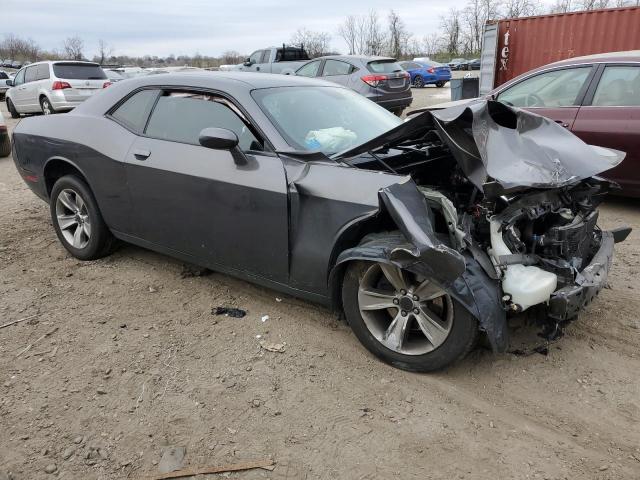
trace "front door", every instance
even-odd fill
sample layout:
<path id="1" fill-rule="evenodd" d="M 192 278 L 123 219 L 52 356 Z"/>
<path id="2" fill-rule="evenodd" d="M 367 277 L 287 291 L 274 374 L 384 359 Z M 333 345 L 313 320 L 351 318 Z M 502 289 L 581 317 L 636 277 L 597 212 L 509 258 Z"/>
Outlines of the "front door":
<path id="1" fill-rule="evenodd" d="M 221 266 L 241 272 L 259 275 L 273 281 L 286 282 L 288 271 L 288 213 L 287 190 L 283 165 L 279 157 L 263 151 L 264 142 L 228 100 L 214 95 L 184 91 L 164 91 L 156 103 L 143 134 L 136 139 L 126 158 L 128 183 L 134 207 L 135 235 L 153 244 L 192 256 L 196 262 L 212 267 Z M 209 127 L 226 128 L 236 133 L 240 141 L 239 146 L 246 164 L 237 161 L 231 151 L 209 149 L 199 145 L 198 138 L 201 130 Z"/>
<path id="2" fill-rule="evenodd" d="M 625 194 L 640 196 L 640 66 L 629 64 L 627 65 L 607 65 L 604 69 L 597 85 L 593 90 L 593 94 L 588 96 L 578 114 L 573 127 L 573 132 L 587 143 L 615 149 L 626 152 L 626 156 L 622 163 L 609 171 L 603 172 L 602 176 L 612 179 L 621 185 Z"/>

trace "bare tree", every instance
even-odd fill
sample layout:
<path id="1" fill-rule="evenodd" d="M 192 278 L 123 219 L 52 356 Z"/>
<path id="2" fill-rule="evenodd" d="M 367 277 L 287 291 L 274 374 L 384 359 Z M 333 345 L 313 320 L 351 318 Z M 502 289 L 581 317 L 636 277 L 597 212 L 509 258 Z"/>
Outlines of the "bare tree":
<path id="1" fill-rule="evenodd" d="M 611 5 L 609 0 L 582 0 L 577 3 L 578 10 L 591 10 L 607 8 Z"/>
<path id="2" fill-rule="evenodd" d="M 99 38 L 98 43 L 98 52 L 97 59 L 99 64 L 104 64 L 107 59 L 112 56 L 113 52 L 113 48 L 109 46 L 105 40 Z"/>
<path id="3" fill-rule="evenodd" d="M 442 40 L 437 33 L 433 32 L 431 34 L 424 36 L 422 41 L 424 53 L 429 57 L 434 56 L 439 52 L 442 46 Z"/>
<path id="4" fill-rule="evenodd" d="M 40 46 L 31 39 L 24 39 L 11 33 L 4 36 L 3 42 L 0 42 L 0 58 L 8 58 L 14 60 L 23 60 L 34 61 L 38 60 L 41 53 Z"/>
<path id="5" fill-rule="evenodd" d="M 325 54 L 329 51 L 329 48 L 331 37 L 327 32 L 317 32 L 309 30 L 303 27 L 299 29 L 292 35 L 291 40 L 292 44 L 302 45 L 311 58 L 319 57 Z"/>
<path id="6" fill-rule="evenodd" d="M 338 29 L 338 33 L 346 43 L 350 54 L 378 55 L 382 54 L 385 44 L 385 36 L 379 21 L 377 12 L 372 10 L 368 15 L 358 16 L 348 16 Z"/>
<path id="7" fill-rule="evenodd" d="M 451 55 L 457 54 L 460 46 L 461 28 L 460 17 L 461 15 L 459 10 L 455 8 L 451 8 L 446 16 L 441 16 L 441 27 L 444 31 L 445 50 Z"/>
<path id="8" fill-rule="evenodd" d="M 78 36 L 73 36 L 66 39 L 63 46 L 65 54 L 68 59 L 77 60 L 83 60 L 84 41 Z"/>
<path id="9" fill-rule="evenodd" d="M 340 37 L 344 40 L 347 45 L 348 50 L 348 54 L 352 55 L 356 53 L 356 46 L 358 31 L 358 23 L 356 17 L 350 14 L 345 20 L 338 28 L 338 33 Z"/>
<path id="10" fill-rule="evenodd" d="M 552 13 L 565 13 L 571 11 L 572 11 L 572 0 L 556 0 L 556 1 L 552 6 L 550 9 L 551 14 Z"/>
<path id="11" fill-rule="evenodd" d="M 388 44 L 389 42 L 388 50 L 390 55 L 396 58 L 401 58 L 406 48 L 408 41 L 408 35 L 405 29 L 404 23 L 397 13 L 391 9 L 387 17 L 388 21 Z"/>
<path id="12" fill-rule="evenodd" d="M 503 13 L 506 18 L 515 18 L 536 15 L 540 10 L 540 3 L 533 0 L 505 0 L 503 4 Z"/>

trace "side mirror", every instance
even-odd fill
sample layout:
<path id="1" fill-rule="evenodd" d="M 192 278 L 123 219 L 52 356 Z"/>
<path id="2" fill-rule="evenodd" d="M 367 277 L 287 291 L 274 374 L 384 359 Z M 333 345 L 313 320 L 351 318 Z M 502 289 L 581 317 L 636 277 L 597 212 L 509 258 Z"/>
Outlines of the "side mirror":
<path id="1" fill-rule="evenodd" d="M 243 65 L 248 67 L 252 65 L 252 62 L 250 58 L 247 58 Z"/>
<path id="2" fill-rule="evenodd" d="M 204 128 L 199 135 L 199 142 L 203 147 L 220 150 L 230 150 L 238 146 L 239 140 L 236 134 L 230 130 L 222 128 Z"/>
<path id="3" fill-rule="evenodd" d="M 6 80 L 6 85 L 10 87 L 13 87 L 14 85 L 14 80 L 8 79 L 10 80 Z"/>

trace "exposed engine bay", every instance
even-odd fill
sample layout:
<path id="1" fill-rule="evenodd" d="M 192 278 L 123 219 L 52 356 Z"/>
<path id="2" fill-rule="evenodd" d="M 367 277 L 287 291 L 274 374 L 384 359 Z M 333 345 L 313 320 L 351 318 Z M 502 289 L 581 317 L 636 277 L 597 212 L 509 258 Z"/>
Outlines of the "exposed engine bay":
<path id="1" fill-rule="evenodd" d="M 613 243 L 624 240 L 631 230 L 627 226 L 605 233 L 597 226 L 598 206 L 610 189 L 616 188 L 615 184 L 594 175 L 614 166 L 625 158 L 623 153 L 586 145 L 570 133 L 547 119 L 492 102 L 480 102 L 474 106 L 437 112 L 427 112 L 406 122 L 399 130 L 405 129 L 406 136 L 390 134 L 387 143 L 381 145 L 375 141 L 341 157 L 352 166 L 410 176 L 429 207 L 433 232 L 443 244 L 463 254 L 468 284 L 460 290 L 471 291 L 477 305 L 478 278 L 468 273 L 472 259 L 484 272 L 487 281 L 500 285 L 500 307 L 506 312 L 521 312 L 536 306 L 542 306 L 547 317 L 558 323 L 573 317 L 604 287 L 613 252 Z M 407 206 L 398 189 L 381 192 L 389 208 L 391 197 Z M 496 309 L 492 307 L 485 317 L 496 317 Z M 423 130 L 415 120 L 423 116 Z M 441 264 L 431 274 L 446 267 Z M 412 232 L 403 231 L 410 240 Z"/>

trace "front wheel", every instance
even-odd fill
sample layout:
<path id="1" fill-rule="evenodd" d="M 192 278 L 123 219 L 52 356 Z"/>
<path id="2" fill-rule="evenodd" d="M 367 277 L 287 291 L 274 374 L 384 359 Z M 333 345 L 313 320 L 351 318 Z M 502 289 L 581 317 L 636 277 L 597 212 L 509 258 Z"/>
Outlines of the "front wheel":
<path id="1" fill-rule="evenodd" d="M 57 180 L 53 187 L 50 198 L 50 209 L 53 226 L 62 245 L 75 257 L 81 260 L 92 260 L 100 258 L 111 253 L 115 240 L 104 221 L 102 217 L 96 201 L 89 187 L 84 180 L 74 175 L 66 175 Z"/>
<path id="2" fill-rule="evenodd" d="M 344 277 L 342 293 L 343 307 L 347 321 L 362 344 L 372 353 L 389 364 L 408 371 L 427 372 L 442 369 L 465 357 L 474 346 L 478 333 L 478 323 L 464 307 L 432 281 L 389 264 L 368 262 L 353 262 L 348 267 Z"/>
<path id="3" fill-rule="evenodd" d="M 10 98 L 6 99 L 7 108 L 11 116 L 11 117 L 15 119 L 20 117 L 19 113 L 16 109 L 13 103 Z"/>

